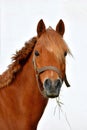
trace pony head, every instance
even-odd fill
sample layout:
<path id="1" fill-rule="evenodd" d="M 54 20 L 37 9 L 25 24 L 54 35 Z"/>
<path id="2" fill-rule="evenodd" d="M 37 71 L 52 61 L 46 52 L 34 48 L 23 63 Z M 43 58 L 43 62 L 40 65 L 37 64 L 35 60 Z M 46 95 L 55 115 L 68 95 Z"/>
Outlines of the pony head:
<path id="1" fill-rule="evenodd" d="M 67 45 L 63 39 L 63 37 L 65 30 L 65 26 L 63 21 L 61 19 L 58 23 L 55 30 L 50 27 L 47 29 L 42 19 L 41 19 L 38 24 L 37 27 L 37 42 L 34 48 L 33 55 L 33 60 L 35 71 L 35 73 L 37 80 L 38 85 L 41 92 L 46 97 L 50 98 L 54 98 L 59 96 L 60 91 L 63 81 L 65 81 L 67 87 L 69 87 L 70 86 L 67 80 L 66 73 L 66 55 L 71 52 L 70 51 Z"/>

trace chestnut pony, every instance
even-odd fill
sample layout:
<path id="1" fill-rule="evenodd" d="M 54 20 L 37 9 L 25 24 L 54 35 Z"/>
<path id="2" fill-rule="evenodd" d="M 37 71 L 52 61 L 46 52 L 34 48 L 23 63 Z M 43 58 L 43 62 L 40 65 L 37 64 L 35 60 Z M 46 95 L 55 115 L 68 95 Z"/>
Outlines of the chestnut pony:
<path id="1" fill-rule="evenodd" d="M 37 128 L 38 123 L 42 115 L 47 104 L 49 98 L 54 98 L 59 96 L 60 90 L 63 82 L 63 80 L 68 88 L 70 86 L 67 80 L 66 73 L 66 65 L 65 58 L 67 54 L 67 53 L 71 53 L 67 45 L 63 39 L 63 35 L 65 31 L 65 28 L 64 23 L 61 19 L 58 23 L 56 27 L 56 30 L 53 30 L 50 26 L 47 30 L 45 26 L 45 25 L 42 19 L 38 22 L 37 29 L 37 36 L 26 42 L 24 47 L 20 50 L 16 52 L 16 53 L 12 58 L 13 62 L 9 65 L 7 70 L 1 75 L 0 76 L 0 130 L 36 130 Z"/>

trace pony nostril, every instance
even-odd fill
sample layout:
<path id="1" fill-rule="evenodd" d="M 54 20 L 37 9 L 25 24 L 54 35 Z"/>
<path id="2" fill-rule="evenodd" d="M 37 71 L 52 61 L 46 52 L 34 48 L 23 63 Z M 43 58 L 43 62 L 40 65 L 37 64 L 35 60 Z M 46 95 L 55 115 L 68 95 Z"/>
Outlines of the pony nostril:
<path id="1" fill-rule="evenodd" d="M 55 80 L 54 84 L 56 85 L 54 85 L 57 89 L 59 87 L 60 88 L 62 84 L 62 83 L 61 79 L 56 79 L 58 80 Z"/>
<path id="2" fill-rule="evenodd" d="M 46 88 L 50 88 L 52 85 L 52 81 L 50 79 L 46 79 L 44 82 L 44 87 Z"/>

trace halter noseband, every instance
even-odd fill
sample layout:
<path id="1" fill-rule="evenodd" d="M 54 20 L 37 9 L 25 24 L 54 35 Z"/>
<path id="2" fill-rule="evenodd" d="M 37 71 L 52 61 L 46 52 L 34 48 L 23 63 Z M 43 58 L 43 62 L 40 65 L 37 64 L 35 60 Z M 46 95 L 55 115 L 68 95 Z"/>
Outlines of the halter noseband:
<path id="1" fill-rule="evenodd" d="M 35 57 L 35 54 L 33 57 L 33 61 L 34 69 L 36 74 L 36 78 L 38 86 L 39 89 L 42 95 L 46 95 L 44 94 L 44 90 L 41 90 L 39 80 L 39 75 L 45 71 L 48 70 L 52 70 L 56 72 L 59 76 L 60 77 L 61 77 L 61 73 L 59 69 L 57 67 L 51 66 L 45 66 L 41 68 L 37 68 Z M 65 73 L 65 78 L 62 80 L 64 80 L 67 87 L 70 87 L 70 84 L 69 84 Z"/>

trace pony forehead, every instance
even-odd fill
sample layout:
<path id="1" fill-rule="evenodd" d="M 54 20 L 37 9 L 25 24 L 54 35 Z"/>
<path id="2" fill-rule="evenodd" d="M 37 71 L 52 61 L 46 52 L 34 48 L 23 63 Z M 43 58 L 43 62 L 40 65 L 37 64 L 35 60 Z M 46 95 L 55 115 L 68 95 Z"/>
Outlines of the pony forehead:
<path id="1" fill-rule="evenodd" d="M 69 49 L 66 43 L 60 35 L 54 30 L 50 27 L 49 27 L 43 35 L 42 33 L 42 35 L 39 42 L 41 42 L 42 46 L 43 44 L 45 48 L 50 52 L 54 53 L 54 54 L 57 58 L 61 60 L 62 59 L 64 58 L 64 52 L 70 53 Z"/>

